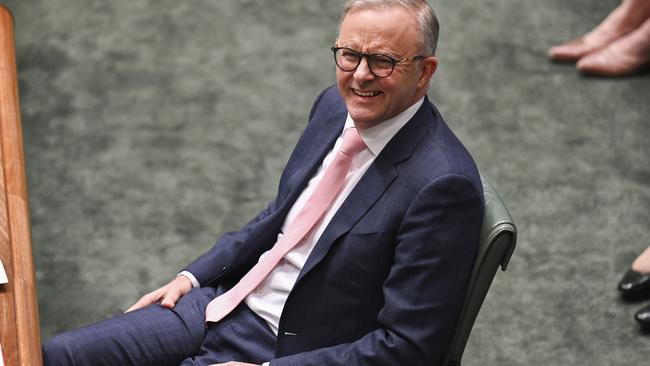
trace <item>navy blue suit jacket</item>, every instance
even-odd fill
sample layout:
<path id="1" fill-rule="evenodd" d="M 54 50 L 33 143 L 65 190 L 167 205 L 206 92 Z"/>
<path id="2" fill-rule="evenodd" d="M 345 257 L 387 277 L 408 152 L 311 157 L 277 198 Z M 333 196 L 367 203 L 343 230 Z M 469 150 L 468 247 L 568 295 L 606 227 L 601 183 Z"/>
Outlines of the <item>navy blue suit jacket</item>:
<path id="1" fill-rule="evenodd" d="M 347 365 L 437 365 L 448 346 L 457 322 L 475 257 L 483 211 L 483 196 L 480 178 L 472 158 L 448 127 L 434 106 L 426 99 L 415 115 L 384 148 L 332 219 L 310 254 L 286 303 L 280 320 L 276 356 L 270 365 Z M 277 195 L 267 208 L 238 231 L 224 234 L 214 247 L 185 268 L 195 275 L 202 286 L 230 287 L 257 262 L 260 255 L 271 247 L 290 208 L 315 172 L 341 132 L 347 115 L 346 107 L 336 87 L 330 87 L 319 96 L 311 110 L 309 121 L 282 174 Z"/>

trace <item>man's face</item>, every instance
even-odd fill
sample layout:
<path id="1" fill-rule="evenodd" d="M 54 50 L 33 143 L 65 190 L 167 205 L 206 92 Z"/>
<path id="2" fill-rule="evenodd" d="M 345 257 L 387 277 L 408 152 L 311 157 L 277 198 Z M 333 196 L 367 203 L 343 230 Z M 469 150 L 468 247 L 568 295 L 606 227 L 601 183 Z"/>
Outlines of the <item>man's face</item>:
<path id="1" fill-rule="evenodd" d="M 370 72 L 367 62 L 367 58 L 363 58 L 355 71 L 346 72 L 336 67 L 337 85 L 352 118 L 358 128 L 369 128 L 400 113 L 426 94 L 428 82 L 438 64 L 434 57 L 429 57 L 424 60 L 398 63 L 390 76 L 381 79 Z M 354 10 L 349 12 L 343 20 L 337 42 L 337 47 L 347 47 L 363 53 L 381 53 L 397 59 L 408 58 L 419 55 L 418 41 L 420 37 L 414 16 L 402 7 Z"/>

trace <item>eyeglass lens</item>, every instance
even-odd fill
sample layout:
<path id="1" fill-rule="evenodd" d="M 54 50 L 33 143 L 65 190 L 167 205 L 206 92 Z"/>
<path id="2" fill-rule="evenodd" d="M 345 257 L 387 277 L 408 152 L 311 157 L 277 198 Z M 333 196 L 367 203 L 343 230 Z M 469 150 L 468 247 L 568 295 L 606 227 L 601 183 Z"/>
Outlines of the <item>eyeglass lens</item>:
<path id="1" fill-rule="evenodd" d="M 379 54 L 370 54 L 367 61 L 371 72 L 379 77 L 386 77 L 392 73 L 394 66 L 394 62 L 390 57 Z M 360 53 L 350 49 L 345 48 L 341 48 L 336 51 L 335 57 L 338 65 L 343 71 L 352 71 L 356 69 L 360 63 L 363 56 Z"/>

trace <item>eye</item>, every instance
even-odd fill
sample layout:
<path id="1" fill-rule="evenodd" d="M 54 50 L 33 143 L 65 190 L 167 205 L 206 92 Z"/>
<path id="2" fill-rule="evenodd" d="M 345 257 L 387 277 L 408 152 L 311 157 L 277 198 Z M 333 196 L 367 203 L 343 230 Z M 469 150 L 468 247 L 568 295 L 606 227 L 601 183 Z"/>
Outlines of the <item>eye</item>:
<path id="1" fill-rule="evenodd" d="M 373 55 L 372 59 L 373 67 L 379 69 L 392 69 L 393 65 L 393 61 L 390 57 L 383 55 L 378 55 L 380 54 L 376 55 Z"/>
<path id="2" fill-rule="evenodd" d="M 339 51 L 341 59 L 345 61 L 354 62 L 356 62 L 359 58 L 359 54 L 355 51 L 348 49 L 343 48 Z"/>

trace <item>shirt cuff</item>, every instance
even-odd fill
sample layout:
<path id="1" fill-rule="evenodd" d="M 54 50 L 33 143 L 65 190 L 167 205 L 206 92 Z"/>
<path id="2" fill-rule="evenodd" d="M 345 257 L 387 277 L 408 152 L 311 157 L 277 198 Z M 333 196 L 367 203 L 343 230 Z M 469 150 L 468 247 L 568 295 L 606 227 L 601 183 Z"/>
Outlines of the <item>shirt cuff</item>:
<path id="1" fill-rule="evenodd" d="M 270 364 L 270 362 L 266 362 L 261 365 L 262 366 L 269 366 Z"/>
<path id="2" fill-rule="evenodd" d="M 199 282 L 193 274 L 187 271 L 182 271 L 176 276 L 184 276 L 188 278 L 191 281 L 193 289 L 194 288 L 199 288 L 200 286 Z"/>

